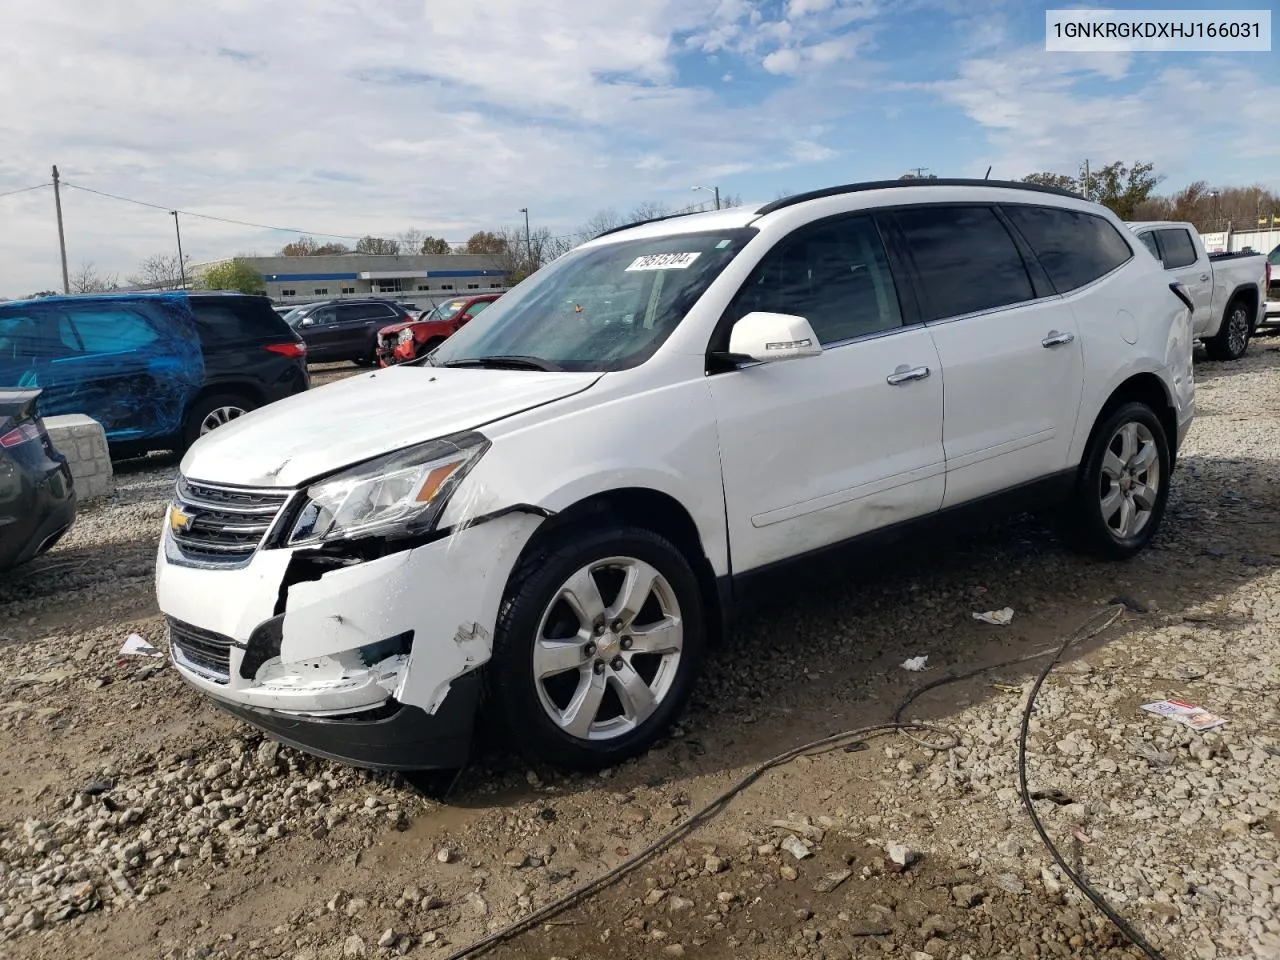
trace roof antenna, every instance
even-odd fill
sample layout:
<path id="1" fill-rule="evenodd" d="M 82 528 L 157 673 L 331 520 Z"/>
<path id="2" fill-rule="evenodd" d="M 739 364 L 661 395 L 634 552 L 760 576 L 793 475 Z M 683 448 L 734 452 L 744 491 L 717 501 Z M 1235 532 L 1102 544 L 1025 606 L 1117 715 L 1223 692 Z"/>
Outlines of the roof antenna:
<path id="1" fill-rule="evenodd" d="M 983 179 L 985 180 L 989 179 L 990 171 L 991 173 L 992 166 L 989 165 L 989 166 Z"/>

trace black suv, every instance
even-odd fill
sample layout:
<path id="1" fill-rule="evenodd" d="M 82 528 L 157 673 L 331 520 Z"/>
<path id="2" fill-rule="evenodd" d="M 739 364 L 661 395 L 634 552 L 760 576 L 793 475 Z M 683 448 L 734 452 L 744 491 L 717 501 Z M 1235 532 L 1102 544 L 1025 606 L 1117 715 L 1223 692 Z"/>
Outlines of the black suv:
<path id="1" fill-rule="evenodd" d="M 0 387 L 42 388 L 40 405 L 43 416 L 82 413 L 102 423 L 114 456 L 128 456 L 156 449 L 184 449 L 203 434 L 255 408 L 308 389 L 307 349 L 301 338 L 273 310 L 268 298 L 229 293 L 123 293 L 89 296 L 55 297 L 0 303 Z"/>
<path id="2" fill-rule="evenodd" d="M 285 315 L 285 321 L 305 339 L 310 362 L 332 362 L 349 360 L 361 365 L 371 365 L 377 362 L 377 335 L 380 328 L 414 318 L 413 314 L 398 303 L 383 299 L 369 298 L 321 301 L 304 305 Z"/>

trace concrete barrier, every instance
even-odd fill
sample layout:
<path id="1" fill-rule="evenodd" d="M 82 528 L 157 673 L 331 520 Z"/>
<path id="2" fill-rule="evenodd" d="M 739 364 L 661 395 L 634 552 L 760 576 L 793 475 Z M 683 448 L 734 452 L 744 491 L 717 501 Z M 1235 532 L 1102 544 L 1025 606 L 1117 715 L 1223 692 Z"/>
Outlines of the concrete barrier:
<path id="1" fill-rule="evenodd" d="M 114 475 L 104 429 L 100 423 L 85 415 L 66 415 L 44 418 L 44 423 L 53 445 L 67 459 L 72 474 L 80 503 L 111 494 L 114 490 Z"/>

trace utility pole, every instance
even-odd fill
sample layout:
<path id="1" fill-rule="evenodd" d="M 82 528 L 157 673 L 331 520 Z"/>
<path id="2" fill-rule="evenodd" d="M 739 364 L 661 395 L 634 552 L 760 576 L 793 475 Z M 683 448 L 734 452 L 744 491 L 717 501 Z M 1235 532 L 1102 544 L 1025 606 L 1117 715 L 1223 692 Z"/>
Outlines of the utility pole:
<path id="1" fill-rule="evenodd" d="M 60 194 L 59 173 L 55 164 L 52 168 L 52 174 L 56 211 L 64 294 L 70 294 L 64 230 Z"/>
<path id="2" fill-rule="evenodd" d="M 185 266 L 182 249 L 179 222 L 179 212 L 175 210 L 169 213 L 174 217 L 180 270 L 181 284 L 181 288 L 185 290 L 187 286 L 185 274 Z"/>
<path id="3" fill-rule="evenodd" d="M 1089 164 L 1087 157 L 1084 162 L 1084 176 L 1082 184 L 1082 193 L 1086 200 L 1091 199 Z"/>
<path id="4" fill-rule="evenodd" d="M 531 237 L 529 221 L 529 212 L 527 207 L 519 209 L 524 215 L 525 219 L 526 235 L 526 248 L 530 271 L 531 273 L 533 269 L 533 257 L 531 245 Z"/>
<path id="5" fill-rule="evenodd" d="M 918 167 L 916 168 L 912 168 L 914 171 L 917 179 L 924 179 L 924 173 L 929 169 L 922 167 Z"/>

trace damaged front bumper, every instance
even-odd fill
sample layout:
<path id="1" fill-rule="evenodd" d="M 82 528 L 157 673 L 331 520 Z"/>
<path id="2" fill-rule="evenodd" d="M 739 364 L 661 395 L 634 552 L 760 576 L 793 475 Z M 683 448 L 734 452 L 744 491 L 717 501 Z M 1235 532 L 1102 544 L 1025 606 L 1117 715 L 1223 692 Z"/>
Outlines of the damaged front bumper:
<path id="1" fill-rule="evenodd" d="M 260 549 L 243 566 L 215 568 L 190 563 L 167 531 L 160 546 L 157 570 L 157 598 L 169 623 L 172 660 L 184 679 L 226 709 L 274 737 L 315 754 L 361 766 L 388 769 L 456 768 L 465 761 L 480 689 L 475 670 L 490 657 L 492 633 L 505 584 L 521 549 L 541 518 L 513 512 L 428 542 L 366 560 L 334 550 Z"/>

